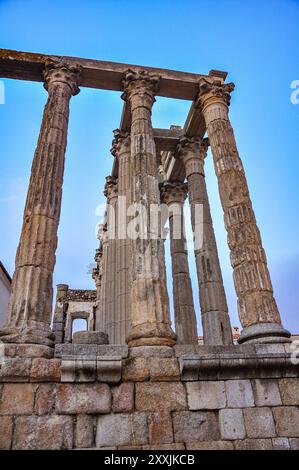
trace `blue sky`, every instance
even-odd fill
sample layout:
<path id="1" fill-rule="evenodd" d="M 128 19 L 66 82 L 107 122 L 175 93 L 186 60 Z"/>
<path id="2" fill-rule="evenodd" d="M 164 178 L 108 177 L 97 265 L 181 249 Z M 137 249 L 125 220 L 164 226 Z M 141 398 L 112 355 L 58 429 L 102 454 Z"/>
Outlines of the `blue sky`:
<path id="1" fill-rule="evenodd" d="M 298 173 L 299 105 L 293 105 L 290 100 L 292 80 L 299 80 L 299 0 L 269 0 L 257 1 L 229 0 L 115 1 L 88 1 L 65 0 L 46 2 L 31 0 L 0 0 L 0 47 L 51 54 L 68 55 L 205 73 L 213 68 L 229 71 L 228 80 L 235 82 L 236 88 L 233 94 L 230 113 L 240 153 L 246 172 L 254 208 L 268 258 L 275 294 L 285 326 L 299 333 L 299 268 Z M 95 235 L 96 207 L 104 202 L 103 189 L 105 177 L 110 173 L 112 161 L 110 153 L 112 130 L 118 127 L 122 106 L 121 93 L 97 90 L 82 89 L 80 94 L 72 99 L 61 218 L 54 283 L 67 283 L 74 288 L 94 288 L 93 282 L 88 273 L 98 243 Z M 0 106 L 1 150 L 0 181 L 0 258 L 11 274 L 13 270 L 31 164 L 47 94 L 40 83 L 3 80 L 5 87 L 5 104 Z M 210 154 L 206 164 L 206 177 L 232 324 L 238 325 L 236 302 L 222 213 L 212 161 Z M 158 98 L 153 111 L 153 126 L 167 128 L 172 124 L 183 125 L 191 102 Z M 191 276 L 196 288 L 195 268 L 191 256 Z M 198 309 L 197 289 L 193 289 L 195 300 Z"/>

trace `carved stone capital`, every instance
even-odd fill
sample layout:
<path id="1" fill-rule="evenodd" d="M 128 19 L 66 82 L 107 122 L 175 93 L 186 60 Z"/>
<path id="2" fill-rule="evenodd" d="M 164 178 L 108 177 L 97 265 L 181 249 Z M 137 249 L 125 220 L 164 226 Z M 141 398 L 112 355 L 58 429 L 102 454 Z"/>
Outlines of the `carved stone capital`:
<path id="1" fill-rule="evenodd" d="M 155 74 L 151 74 L 147 71 L 143 70 L 137 72 L 129 69 L 125 74 L 121 82 L 121 85 L 124 91 L 122 95 L 122 99 L 126 101 L 132 99 L 133 95 L 140 94 L 147 95 L 150 100 L 154 103 L 155 99 L 155 95 L 159 88 L 160 76 Z"/>
<path id="2" fill-rule="evenodd" d="M 188 184 L 177 181 L 173 182 L 165 181 L 160 186 L 161 202 L 169 205 L 174 203 L 183 204 L 187 196 L 188 188 Z"/>
<path id="3" fill-rule="evenodd" d="M 103 252 L 101 248 L 97 248 L 96 251 L 94 259 L 98 265 L 101 262 L 103 254 Z"/>
<path id="4" fill-rule="evenodd" d="M 182 158 L 186 154 L 193 154 L 194 156 L 203 160 L 206 156 L 207 150 L 208 150 L 209 142 L 208 138 L 202 138 L 193 137 L 189 138 L 189 137 L 184 136 L 180 138 L 179 143 L 175 152 L 175 158 Z"/>
<path id="5" fill-rule="evenodd" d="M 104 195 L 107 197 L 108 201 L 112 199 L 113 198 L 118 196 L 118 182 L 117 178 L 111 176 L 107 176 L 106 178 L 106 182 L 105 186 Z"/>
<path id="6" fill-rule="evenodd" d="M 232 82 L 227 84 L 222 83 L 222 81 L 218 80 L 211 80 L 202 77 L 199 82 L 199 92 L 197 98 L 197 104 L 201 107 L 205 107 L 208 103 L 217 102 L 222 102 L 229 107 L 231 98 L 230 93 L 234 90 L 235 86 Z"/>
<path id="7" fill-rule="evenodd" d="M 112 142 L 112 147 L 110 151 L 113 156 L 116 157 L 120 157 L 122 154 L 130 151 L 131 141 L 130 135 L 129 132 L 123 131 L 119 129 L 113 130 L 114 138 Z"/>
<path id="8" fill-rule="evenodd" d="M 101 248 L 99 249 L 103 249 L 103 246 L 108 242 L 109 238 L 107 228 L 107 223 L 103 224 L 101 224 L 99 225 L 98 234 L 98 239 L 99 239 L 101 243 Z"/>
<path id="9" fill-rule="evenodd" d="M 43 72 L 44 82 L 44 86 L 47 91 L 51 85 L 56 82 L 61 82 L 67 84 L 70 88 L 72 95 L 77 95 L 80 91 L 79 86 L 82 68 L 79 64 L 71 65 L 64 62 L 55 61 L 48 59 L 45 64 L 45 68 Z"/>
<path id="10" fill-rule="evenodd" d="M 182 137 L 177 147 L 175 154 L 174 153 L 175 158 L 181 159 L 185 167 L 187 177 L 194 173 L 199 173 L 204 175 L 204 160 L 206 156 L 209 144 L 209 140 L 206 138 L 202 139 L 194 137 L 190 138 Z"/>
<path id="11" fill-rule="evenodd" d="M 100 280 L 101 276 L 100 270 L 98 265 L 97 267 L 93 268 L 92 273 L 92 277 L 95 282 L 98 282 Z"/>

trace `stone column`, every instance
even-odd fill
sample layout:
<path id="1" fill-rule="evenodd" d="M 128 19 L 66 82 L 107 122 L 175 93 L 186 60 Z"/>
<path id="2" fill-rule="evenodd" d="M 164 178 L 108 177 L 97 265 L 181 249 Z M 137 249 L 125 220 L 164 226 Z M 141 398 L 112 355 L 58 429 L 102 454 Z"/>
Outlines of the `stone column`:
<path id="1" fill-rule="evenodd" d="M 132 116 L 131 137 L 132 192 L 132 200 L 136 205 L 136 210 L 139 214 L 139 235 L 131 240 L 132 259 L 131 268 L 132 283 L 131 296 L 131 316 L 132 328 L 127 339 L 129 347 L 147 345 L 174 345 L 176 336 L 171 328 L 169 301 L 165 280 L 159 276 L 159 261 L 158 257 L 160 246 L 163 241 L 160 234 L 153 230 L 150 223 L 150 204 L 159 206 L 160 200 L 155 146 L 151 118 L 151 109 L 155 100 L 154 96 L 159 82 L 159 77 L 144 72 L 135 72 L 128 70 L 122 83 L 124 91 L 123 99 L 129 102 Z"/>
<path id="2" fill-rule="evenodd" d="M 116 280 L 115 278 L 117 293 L 117 307 L 118 317 L 116 325 L 117 337 L 117 344 L 126 344 L 126 339 L 129 333 L 131 326 L 131 274 L 130 270 L 131 256 L 131 251 L 130 240 L 127 234 L 128 219 L 127 210 L 131 203 L 131 143 L 130 134 L 118 129 L 114 131 L 114 138 L 111 151 L 112 155 L 118 158 L 118 226 L 117 241 L 116 264 Z"/>
<path id="3" fill-rule="evenodd" d="M 55 262 L 55 254 L 57 243 L 57 232 L 60 216 L 63 176 L 69 114 L 69 104 L 71 96 L 79 93 L 78 82 L 80 75 L 80 68 L 76 66 L 70 66 L 62 62 L 49 61 L 45 64 L 44 77 L 45 81 L 44 85 L 48 92 L 48 99 L 44 112 L 36 150 L 33 161 L 29 186 L 24 213 L 24 217 L 20 240 L 16 256 L 16 266 L 12 284 L 12 291 L 9 307 L 8 321 L 5 329 L 0 333 L 2 341 L 16 343 L 27 343 L 53 346 L 53 335 L 50 328 L 53 292 L 52 279 Z"/>
<path id="4" fill-rule="evenodd" d="M 196 316 L 194 306 L 191 281 L 189 273 L 188 255 L 186 247 L 184 219 L 184 204 L 187 194 L 187 185 L 179 182 L 164 182 L 161 186 L 161 201 L 167 204 L 169 212 L 170 242 L 172 265 L 173 291 L 174 305 L 175 327 L 178 344 L 198 344 L 198 338 Z"/>
<path id="5" fill-rule="evenodd" d="M 105 330 L 101 330 L 108 334 L 110 344 L 118 344 L 118 339 L 116 333 L 116 326 L 118 317 L 117 306 L 117 292 L 116 269 L 117 233 L 117 212 L 118 186 L 117 179 L 109 175 L 106 179 L 105 191 L 104 193 L 107 198 L 108 205 L 107 224 L 108 248 L 107 252 L 106 275 L 106 282 L 107 290 L 105 311 L 106 323 Z"/>
<path id="6" fill-rule="evenodd" d="M 92 273 L 92 277 L 95 282 L 96 290 L 97 290 L 96 309 L 96 316 L 99 315 L 100 302 L 101 296 L 102 277 L 103 271 L 102 273 L 103 257 L 103 248 L 101 245 L 100 248 L 96 249 L 96 253 L 94 258 L 96 262 L 96 266 L 93 270 Z"/>
<path id="7" fill-rule="evenodd" d="M 100 248 L 102 252 L 102 269 L 101 284 L 99 298 L 99 302 L 98 306 L 96 310 L 96 330 L 107 333 L 106 328 L 107 301 L 108 297 L 108 286 L 107 271 L 109 251 L 109 239 L 107 233 L 107 228 L 105 223 L 104 225 L 100 226 L 99 233 L 100 244 Z"/>
<path id="8" fill-rule="evenodd" d="M 195 255 L 199 289 L 199 294 L 203 329 L 204 343 L 207 345 L 216 345 L 233 344 L 232 335 L 225 292 L 224 288 L 213 225 L 205 180 L 204 167 L 204 160 L 207 152 L 208 144 L 207 139 L 188 138 L 184 137 L 180 142 L 177 149 L 176 156 L 182 159 L 185 168 L 188 185 L 192 227 L 195 238 Z M 197 219 L 202 215 L 202 220 Z"/>
<path id="9" fill-rule="evenodd" d="M 238 310 L 243 329 L 239 342 L 251 341 L 270 342 L 286 342 L 291 334 L 282 327 L 280 315 L 273 295 L 273 291 L 265 253 L 263 248 L 260 234 L 253 210 L 243 166 L 239 156 L 233 131 L 229 120 L 228 109 L 230 102 L 230 92 L 235 88 L 232 83 L 224 84 L 219 80 L 201 78 L 199 85 L 198 105 L 202 110 L 206 124 L 214 160 L 215 169 L 218 181 L 220 196 L 224 213 L 225 224 L 228 234 L 228 243 L 230 248 L 235 286 L 238 298 Z"/>
<path id="10" fill-rule="evenodd" d="M 58 284 L 57 286 L 56 301 L 53 320 L 53 325 L 52 329 L 55 336 L 55 343 L 64 343 L 64 335 L 66 319 L 67 302 L 67 298 L 69 286 L 66 284 Z"/>

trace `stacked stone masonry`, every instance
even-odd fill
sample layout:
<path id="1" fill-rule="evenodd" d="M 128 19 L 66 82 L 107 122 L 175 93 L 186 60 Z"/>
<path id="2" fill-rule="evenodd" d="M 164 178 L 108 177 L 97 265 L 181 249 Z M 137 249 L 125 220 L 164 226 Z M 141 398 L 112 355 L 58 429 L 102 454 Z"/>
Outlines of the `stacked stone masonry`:
<path id="1" fill-rule="evenodd" d="M 7 358 L 0 371 L 0 449 L 164 449 L 185 450 L 281 449 L 292 450 L 299 449 L 299 370 L 297 366 L 275 369 L 251 367 L 247 369 L 247 378 L 237 379 L 239 372 L 228 367 L 224 378 L 212 371 L 213 366 L 203 380 L 199 375 L 184 379 L 182 364 L 188 355 L 183 346 L 175 348 L 140 347 L 129 350 L 125 347 L 112 350 L 110 346 L 100 346 L 92 351 L 101 363 L 115 352 L 114 361 L 122 357 L 119 376 L 106 365 L 103 380 L 92 374 L 92 366 L 74 380 L 65 374 L 64 363 L 78 357 L 79 345 L 63 350 L 62 344 L 57 350 L 58 358 Z M 290 357 L 286 352 L 262 353 L 252 347 L 252 357 L 273 361 L 278 355 L 288 361 Z M 212 361 L 224 352 L 204 348 L 203 353 Z"/>

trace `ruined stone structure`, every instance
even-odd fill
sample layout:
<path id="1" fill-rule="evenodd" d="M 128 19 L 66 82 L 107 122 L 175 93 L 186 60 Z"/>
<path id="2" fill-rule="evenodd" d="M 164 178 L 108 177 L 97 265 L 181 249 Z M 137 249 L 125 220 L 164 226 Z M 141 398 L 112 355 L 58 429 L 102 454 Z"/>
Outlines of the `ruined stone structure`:
<path id="1" fill-rule="evenodd" d="M 0 449 L 64 449 L 79 448 L 142 449 L 299 449 L 299 370 L 289 332 L 283 328 L 274 296 L 266 258 L 251 202 L 245 175 L 229 118 L 230 95 L 235 86 L 225 83 L 226 73 L 214 70 L 202 75 L 92 60 L 0 50 L 0 73 L 2 77 L 43 82 L 48 94 L 32 169 L 13 279 L 7 323 L 1 331 L 0 394 Z M 123 91 L 124 106 L 119 129 L 115 130 L 111 152 L 114 158 L 111 174 L 106 179 L 107 212 L 99 233 L 100 244 L 95 256 L 96 266 L 93 271 L 95 291 L 72 290 L 65 284 L 59 284 L 52 326 L 52 282 L 60 212 L 70 99 L 84 86 Z M 204 162 L 209 145 L 212 152 L 227 232 L 242 330 L 238 345 L 234 344 L 205 181 Z M 192 104 L 184 128 L 156 129 L 152 127 L 151 114 L 156 95 L 191 100 Z M 204 345 L 198 346 L 197 324 L 185 242 L 183 207 L 188 196 L 191 216 L 198 285 Z M 171 324 L 164 251 L 165 208 L 169 219 L 175 322 Z M 87 322 L 87 330 L 73 334 L 73 321 L 80 318 Z M 161 218 L 152 208 L 161 208 Z M 131 227 L 132 220 L 138 218 L 138 224 Z"/>

